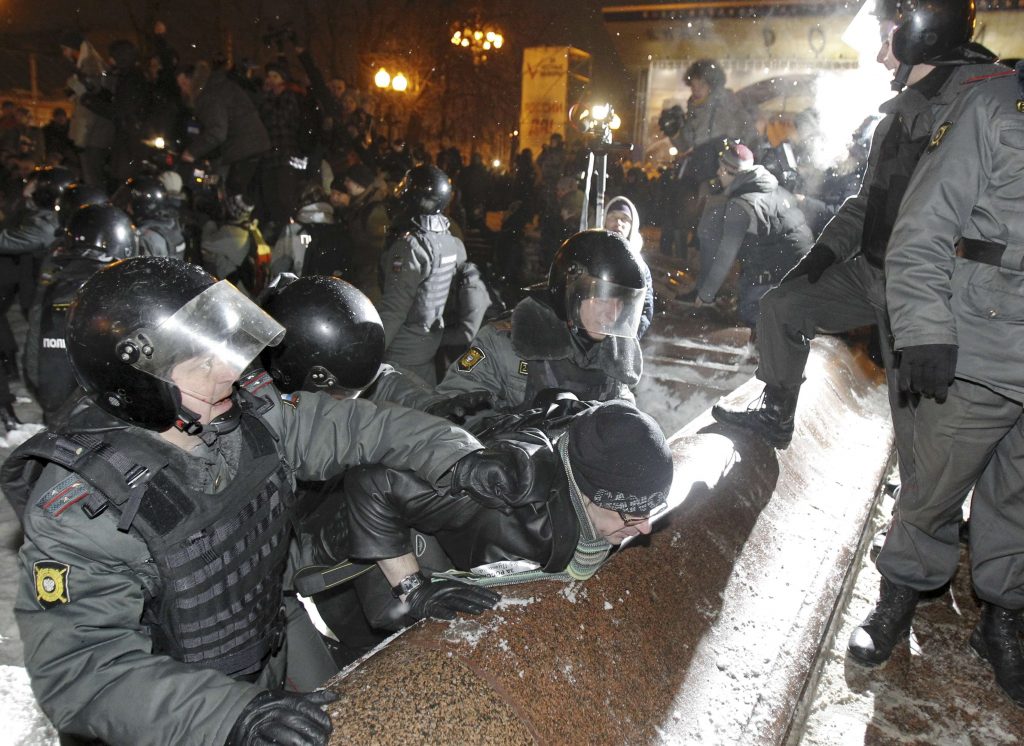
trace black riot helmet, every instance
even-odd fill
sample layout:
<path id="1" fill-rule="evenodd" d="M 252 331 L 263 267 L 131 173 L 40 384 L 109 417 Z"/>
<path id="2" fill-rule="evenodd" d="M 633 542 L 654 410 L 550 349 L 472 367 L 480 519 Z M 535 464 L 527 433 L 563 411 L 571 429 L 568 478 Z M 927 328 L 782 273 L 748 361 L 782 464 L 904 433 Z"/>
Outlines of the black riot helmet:
<path id="1" fill-rule="evenodd" d="M 58 216 L 59 225 L 61 229 L 67 229 L 71 219 L 78 210 L 88 205 L 103 205 L 109 203 L 109 198 L 104 189 L 98 186 L 77 182 L 71 184 L 63 190 L 55 206 Z"/>
<path id="2" fill-rule="evenodd" d="M 106 262 L 110 262 L 135 256 L 138 252 L 138 241 L 135 235 L 135 227 L 126 213 L 111 205 L 88 205 L 75 212 L 65 230 L 66 252 Z"/>
<path id="3" fill-rule="evenodd" d="M 645 277 L 638 261 L 621 235 L 605 230 L 593 229 L 580 232 L 566 240 L 556 252 L 548 276 L 549 303 L 560 318 L 566 321 L 573 330 L 587 332 L 591 339 L 597 340 L 607 336 L 635 337 L 642 312 L 646 291 Z"/>
<path id="4" fill-rule="evenodd" d="M 158 178 L 149 176 L 129 177 L 119 190 L 114 199 L 115 204 L 124 209 L 137 221 L 163 217 L 172 206 L 167 190 Z"/>
<path id="5" fill-rule="evenodd" d="M 74 182 L 74 176 L 70 170 L 59 166 L 36 167 L 26 180 L 26 196 L 30 197 L 33 204 L 40 209 L 54 209 L 58 200 L 65 188 Z"/>
<path id="6" fill-rule="evenodd" d="M 452 195 L 451 181 L 445 172 L 433 165 L 425 164 L 410 169 L 396 188 L 395 196 L 406 214 L 413 215 L 439 214 L 447 207 Z"/>
<path id="7" fill-rule="evenodd" d="M 84 256 L 102 261 L 113 261 L 137 255 L 137 240 L 135 230 L 128 215 L 118 208 L 108 204 L 84 205 L 73 214 L 65 230 L 66 240 L 66 251 L 71 254 Z"/>
<path id="8" fill-rule="evenodd" d="M 111 264 L 95 273 L 83 286 L 70 306 L 65 345 L 77 379 L 100 408 L 125 422 L 159 432 L 174 427 L 193 435 L 203 431 L 200 415 L 186 405 L 184 396 L 215 407 L 229 403 L 233 396 L 232 384 L 266 345 L 279 342 L 285 330 L 226 280 L 218 282 L 198 266 L 167 258 L 135 257 Z"/>
<path id="9" fill-rule="evenodd" d="M 265 348 L 260 360 L 282 392 L 291 393 L 299 390 L 322 391 L 347 397 L 353 396 L 371 384 L 378 374 L 384 357 L 385 339 L 381 318 L 370 300 L 352 285 L 336 277 L 311 275 L 294 281 L 265 300 L 262 307 L 287 330 L 283 341 L 279 346 Z"/>
<path id="10" fill-rule="evenodd" d="M 899 0 L 897 24 L 892 37 L 893 55 L 902 63 L 910 66 L 941 61 L 948 53 L 969 41 L 973 35 L 975 23 L 975 3 L 971 0 Z"/>

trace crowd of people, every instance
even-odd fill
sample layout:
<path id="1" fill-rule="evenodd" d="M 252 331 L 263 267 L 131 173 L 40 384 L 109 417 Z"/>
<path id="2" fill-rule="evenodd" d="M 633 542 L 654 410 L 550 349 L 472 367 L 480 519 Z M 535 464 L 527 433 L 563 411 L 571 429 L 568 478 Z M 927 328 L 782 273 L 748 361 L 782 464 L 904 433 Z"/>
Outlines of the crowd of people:
<path id="1" fill-rule="evenodd" d="M 591 208 L 579 186 L 579 155 L 555 135 L 535 160 L 524 150 L 504 181 L 445 141 L 437 155 L 375 137 L 372 117 L 342 79 L 325 80 L 307 50 L 290 42 L 310 84 L 299 88 L 281 59 L 265 66 L 263 82 L 214 60 L 181 65 L 157 23 L 148 63 L 129 42 L 113 42 L 106 60 L 77 32 L 62 37 L 75 109 L 39 134 L 2 134 L 5 200 L 0 252 L 0 418 L 9 430 L 18 426 L 9 381 L 21 377 L 42 406 L 47 430 L 25 442 L 3 465 L 0 481 L 25 530 L 16 612 L 35 696 L 68 743 L 326 743 L 332 726 L 323 709 L 334 697 L 315 688 L 390 631 L 423 619 L 483 612 L 498 603 L 501 584 L 534 580 L 585 580 L 668 506 L 674 464 L 663 433 L 632 396 L 644 370 L 640 341 L 654 319 L 654 291 L 640 230 L 650 198 L 644 174 L 618 169 L 600 226 L 579 230 Z M 993 666 L 998 686 L 1024 707 L 1019 515 L 1022 421 L 1019 341 L 1022 223 L 1013 207 L 1020 190 L 1022 72 L 1016 75 L 972 39 L 973 4 L 935 1 L 902 14 L 879 6 L 883 61 L 900 84 L 874 137 L 861 187 L 817 236 L 795 196 L 754 156 L 742 116 L 724 131 L 720 114 L 736 112 L 716 63 L 701 60 L 684 77 L 693 94 L 677 131 L 688 156 L 708 159 L 679 209 L 679 224 L 698 250 L 701 270 L 688 300 L 696 307 L 715 302 L 737 261 L 740 321 L 756 330 L 763 397 L 746 409 L 713 408 L 714 418 L 784 449 L 794 436 L 797 400 L 812 337 L 874 323 L 888 376 L 902 487 L 878 563 L 883 578 L 878 606 L 849 641 L 853 660 L 878 665 L 908 633 L 917 600 L 948 581 L 957 564 L 960 505 L 974 486 L 970 527 L 974 582 L 985 611 L 970 645 Z M 546 277 L 508 310 L 487 284 L 501 274 L 523 281 L 516 246 L 530 223 L 538 229 Z M 459 234 L 483 229 L 497 193 L 510 198 L 488 267 L 474 265 Z M 17 341 L 6 318 L 16 299 L 30 322 L 27 339 Z M 178 144 L 160 157 L 144 142 L 159 132 Z M 316 629 L 299 596 L 317 606 Z M 26 124 L 14 106 L 3 117 Z"/>

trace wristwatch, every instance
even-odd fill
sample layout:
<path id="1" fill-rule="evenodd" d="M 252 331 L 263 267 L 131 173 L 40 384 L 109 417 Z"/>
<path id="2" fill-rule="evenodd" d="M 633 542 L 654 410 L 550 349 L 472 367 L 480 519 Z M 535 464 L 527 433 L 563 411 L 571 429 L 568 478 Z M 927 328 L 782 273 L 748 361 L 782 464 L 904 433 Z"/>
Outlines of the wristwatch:
<path id="1" fill-rule="evenodd" d="M 391 592 L 394 598 L 398 598 L 402 597 L 428 582 L 422 573 L 418 571 L 405 577 L 396 585 L 392 587 Z"/>

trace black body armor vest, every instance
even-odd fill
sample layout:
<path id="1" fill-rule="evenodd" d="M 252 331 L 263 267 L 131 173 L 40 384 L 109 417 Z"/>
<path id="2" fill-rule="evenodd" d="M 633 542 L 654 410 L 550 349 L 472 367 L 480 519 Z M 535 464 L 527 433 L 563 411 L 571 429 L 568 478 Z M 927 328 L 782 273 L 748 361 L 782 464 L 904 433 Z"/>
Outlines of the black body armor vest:
<path id="1" fill-rule="evenodd" d="M 225 490 L 213 495 L 191 491 L 145 441 L 125 430 L 106 431 L 101 436 L 79 433 L 64 436 L 45 431 L 24 443 L 3 466 L 2 485 L 20 517 L 42 462 L 51 461 L 79 474 L 97 491 L 82 502 L 82 509 L 92 518 L 109 508 L 120 516 L 118 530 L 132 530 L 144 540 L 160 574 L 160 593 L 146 599 L 142 620 L 151 632 L 155 651 L 187 664 L 216 669 L 232 677 L 253 680 L 284 641 L 283 578 L 292 526 L 293 488 L 272 432 L 244 403 L 240 424 L 242 447 L 236 476 Z"/>

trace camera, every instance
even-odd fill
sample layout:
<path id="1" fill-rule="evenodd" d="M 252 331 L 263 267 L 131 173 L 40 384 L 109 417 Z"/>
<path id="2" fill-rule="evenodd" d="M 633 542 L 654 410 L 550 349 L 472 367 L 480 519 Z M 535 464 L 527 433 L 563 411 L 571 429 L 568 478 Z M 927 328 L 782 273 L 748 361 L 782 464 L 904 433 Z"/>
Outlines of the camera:
<path id="1" fill-rule="evenodd" d="M 684 120 L 684 114 L 681 105 L 675 105 L 667 109 L 662 111 L 658 120 L 658 125 L 660 129 L 666 136 L 671 137 L 675 136 L 680 130 Z"/>

